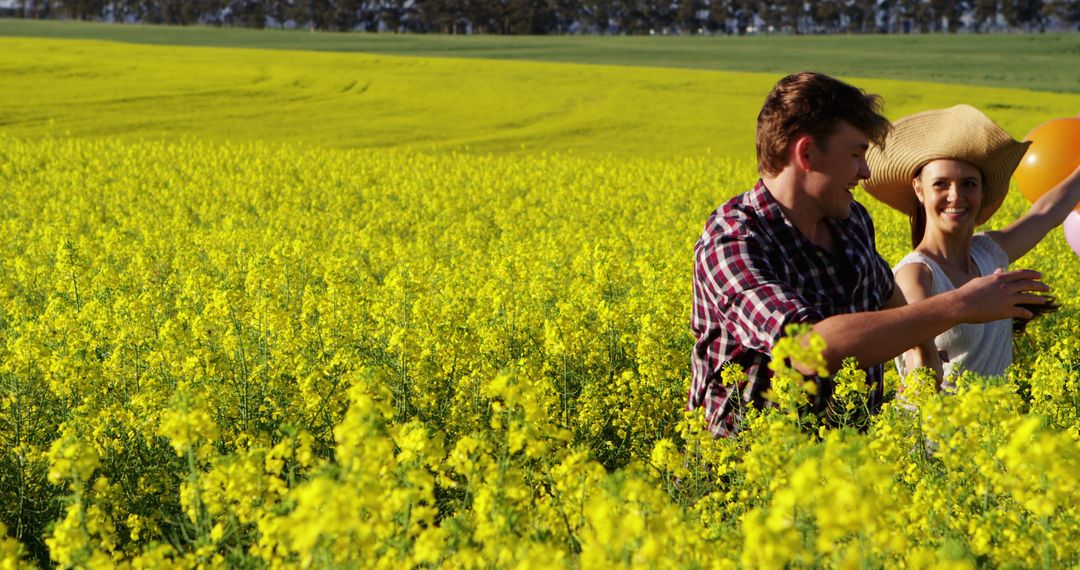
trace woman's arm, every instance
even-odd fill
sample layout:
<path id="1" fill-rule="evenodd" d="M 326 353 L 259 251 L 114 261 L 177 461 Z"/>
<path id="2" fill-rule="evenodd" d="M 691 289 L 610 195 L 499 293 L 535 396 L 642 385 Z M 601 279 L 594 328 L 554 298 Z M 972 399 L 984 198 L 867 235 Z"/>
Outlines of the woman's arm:
<path id="1" fill-rule="evenodd" d="M 1049 231 L 1063 222 L 1080 200 L 1080 166 L 1072 174 L 1037 200 L 1023 216 L 1007 227 L 1001 230 L 987 233 L 1007 253 L 1010 264 L 1024 255 L 1042 240 Z"/>
<path id="2" fill-rule="evenodd" d="M 925 265 L 921 263 L 911 263 L 900 268 L 896 274 L 896 283 L 906 302 L 915 302 L 923 300 L 931 296 L 933 281 L 932 271 Z M 935 388 L 940 391 L 943 378 L 943 368 L 941 358 L 932 338 L 912 348 L 903 353 L 904 369 L 910 372 L 918 368 L 928 368 L 932 370 L 935 380 Z"/>

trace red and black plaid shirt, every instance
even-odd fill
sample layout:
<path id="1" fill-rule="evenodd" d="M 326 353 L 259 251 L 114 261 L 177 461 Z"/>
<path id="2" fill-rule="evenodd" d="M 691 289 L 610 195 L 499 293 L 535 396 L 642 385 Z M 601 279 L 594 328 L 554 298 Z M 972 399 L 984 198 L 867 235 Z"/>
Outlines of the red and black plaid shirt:
<path id="1" fill-rule="evenodd" d="M 853 201 L 850 218 L 843 220 L 826 220 L 834 234 L 835 255 L 812 243 L 785 218 L 778 204 L 760 180 L 751 191 L 738 195 L 718 208 L 710 217 L 695 248 L 694 294 L 691 324 L 696 340 L 692 358 L 692 385 L 687 408 L 704 408 L 711 432 L 719 436 L 729 436 L 738 430 L 743 405 L 768 406 L 763 396 L 771 384 L 770 351 L 788 324 L 817 322 L 834 315 L 881 309 L 893 293 L 894 277 L 888 265 L 877 252 L 872 222 L 863 205 Z M 723 386 L 720 371 L 728 362 L 742 365 L 747 377 L 736 386 Z M 871 403 L 881 405 L 883 365 L 867 368 L 867 380 L 872 386 Z"/>

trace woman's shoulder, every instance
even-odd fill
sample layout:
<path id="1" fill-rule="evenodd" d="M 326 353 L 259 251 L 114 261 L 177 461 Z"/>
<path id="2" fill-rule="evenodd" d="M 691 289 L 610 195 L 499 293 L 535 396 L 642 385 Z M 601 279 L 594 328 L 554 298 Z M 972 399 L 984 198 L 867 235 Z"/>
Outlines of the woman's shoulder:
<path id="1" fill-rule="evenodd" d="M 985 249 L 1000 248 L 995 239 L 991 236 L 989 232 L 980 232 L 973 235 L 972 240 L 972 249 Z"/>
<path id="2" fill-rule="evenodd" d="M 930 296 L 934 289 L 934 272 L 931 265 L 933 262 L 918 252 L 911 252 L 896 265 L 893 270 L 897 286 L 901 289 L 909 302 Z"/>
<path id="3" fill-rule="evenodd" d="M 993 267 L 1005 269 L 1009 263 L 1008 255 L 991 235 L 985 232 L 981 232 L 973 236 L 972 241 L 972 254 L 978 262 L 980 258 L 990 262 Z"/>
<path id="4" fill-rule="evenodd" d="M 936 265 L 933 260 L 921 252 L 914 250 L 907 254 L 898 262 L 892 268 L 893 272 L 898 275 L 901 272 L 909 273 L 925 271 L 932 274 Z"/>

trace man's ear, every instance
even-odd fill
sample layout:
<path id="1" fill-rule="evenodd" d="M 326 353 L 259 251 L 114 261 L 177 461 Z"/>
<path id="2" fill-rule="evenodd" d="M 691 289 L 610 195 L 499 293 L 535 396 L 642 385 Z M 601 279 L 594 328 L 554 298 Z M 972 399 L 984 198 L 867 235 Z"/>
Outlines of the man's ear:
<path id="1" fill-rule="evenodd" d="M 816 150 L 811 136 L 807 134 L 803 134 L 794 139 L 791 146 L 791 158 L 799 170 L 806 172 L 811 171 L 812 153 Z"/>

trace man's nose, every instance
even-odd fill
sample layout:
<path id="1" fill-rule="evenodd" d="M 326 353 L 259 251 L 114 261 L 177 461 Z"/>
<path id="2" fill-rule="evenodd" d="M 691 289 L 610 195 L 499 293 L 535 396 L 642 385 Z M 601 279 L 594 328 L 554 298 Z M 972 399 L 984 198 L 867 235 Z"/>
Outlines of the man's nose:
<path id="1" fill-rule="evenodd" d="M 868 163 L 865 158 L 860 158 L 858 176 L 860 180 L 870 179 L 871 173 Z"/>

